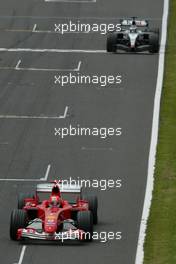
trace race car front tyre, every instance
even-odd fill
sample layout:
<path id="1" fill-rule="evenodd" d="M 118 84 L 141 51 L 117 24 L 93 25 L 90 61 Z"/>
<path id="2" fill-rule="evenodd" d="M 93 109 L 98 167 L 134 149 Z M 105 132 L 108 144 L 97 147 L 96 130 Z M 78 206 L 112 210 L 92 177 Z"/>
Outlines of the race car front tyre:
<path id="1" fill-rule="evenodd" d="M 23 209 L 23 208 L 25 205 L 25 199 L 29 198 L 33 198 L 31 199 L 35 198 L 35 192 L 31 192 L 29 193 L 19 193 L 18 198 L 18 209 Z"/>
<path id="2" fill-rule="evenodd" d="M 159 34 L 153 33 L 151 35 L 150 33 L 149 42 L 150 46 L 149 51 L 151 53 L 158 53 L 159 51 Z"/>
<path id="3" fill-rule="evenodd" d="M 107 37 L 107 42 L 106 46 L 107 52 L 116 52 L 116 46 L 117 38 L 117 34 L 115 33 L 109 33 Z"/>
<path id="4" fill-rule="evenodd" d="M 98 223 L 98 211 L 97 213 L 98 205 L 98 201 L 97 196 L 93 195 L 83 195 L 82 199 L 83 197 L 83 201 L 84 200 L 88 201 L 89 206 L 89 210 L 92 212 L 93 218 L 93 223 L 96 224 Z"/>
<path id="5" fill-rule="evenodd" d="M 90 211 L 79 211 L 77 215 L 77 225 L 78 229 L 83 230 L 85 232 L 84 237 L 85 241 L 90 241 L 92 240 L 93 230 L 93 219 L 92 212 Z"/>
<path id="6" fill-rule="evenodd" d="M 10 238 L 13 240 L 17 240 L 17 232 L 19 228 L 25 228 L 27 225 L 27 213 L 25 211 L 17 209 L 14 209 L 11 214 L 10 223 Z"/>

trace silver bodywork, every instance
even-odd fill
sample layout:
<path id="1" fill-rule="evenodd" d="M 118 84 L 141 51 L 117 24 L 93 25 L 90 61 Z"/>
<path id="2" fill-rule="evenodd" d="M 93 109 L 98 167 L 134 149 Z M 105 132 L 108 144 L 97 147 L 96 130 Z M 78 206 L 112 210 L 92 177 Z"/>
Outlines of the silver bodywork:
<path id="1" fill-rule="evenodd" d="M 107 51 L 110 52 L 116 52 L 120 50 L 128 52 L 143 52 L 147 51 L 151 53 L 157 53 L 159 50 L 159 29 L 149 29 L 149 24 L 147 20 L 141 20 L 134 17 L 133 18 L 120 20 L 121 30 L 122 31 L 109 33 L 107 40 Z"/>

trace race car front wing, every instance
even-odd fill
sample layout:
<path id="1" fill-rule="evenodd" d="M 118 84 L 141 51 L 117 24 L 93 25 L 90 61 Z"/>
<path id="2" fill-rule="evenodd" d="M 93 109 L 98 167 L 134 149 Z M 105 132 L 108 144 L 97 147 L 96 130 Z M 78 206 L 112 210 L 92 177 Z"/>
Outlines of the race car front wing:
<path id="1" fill-rule="evenodd" d="M 17 239 L 19 240 L 28 239 L 40 240 L 55 241 L 59 241 L 63 242 L 67 240 L 84 240 L 85 234 L 87 234 L 83 231 L 78 229 L 76 230 L 72 230 L 64 231 L 57 233 L 56 232 L 51 234 L 49 233 L 43 232 L 39 232 L 34 229 L 28 228 L 24 229 L 18 229 L 17 235 Z"/>

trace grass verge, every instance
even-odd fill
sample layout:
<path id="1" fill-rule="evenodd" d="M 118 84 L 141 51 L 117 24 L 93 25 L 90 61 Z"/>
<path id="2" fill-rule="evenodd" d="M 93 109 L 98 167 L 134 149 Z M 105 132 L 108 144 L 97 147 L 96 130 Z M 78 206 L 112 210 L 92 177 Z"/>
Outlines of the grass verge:
<path id="1" fill-rule="evenodd" d="M 168 39 L 166 51 L 165 69 L 163 89 L 161 103 L 159 138 L 157 150 L 155 177 L 155 181 L 152 204 L 147 229 L 147 234 L 144 247 L 145 251 L 144 264 L 176 264 L 176 0 L 170 0 L 170 13 L 168 29 Z"/>

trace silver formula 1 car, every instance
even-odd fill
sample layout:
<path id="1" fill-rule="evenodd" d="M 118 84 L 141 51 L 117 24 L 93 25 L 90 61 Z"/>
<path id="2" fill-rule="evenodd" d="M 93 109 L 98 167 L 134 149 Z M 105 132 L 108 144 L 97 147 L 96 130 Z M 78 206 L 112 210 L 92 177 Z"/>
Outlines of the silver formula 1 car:
<path id="1" fill-rule="evenodd" d="M 147 20 L 140 20 L 135 17 L 132 17 L 134 18 L 120 20 L 121 27 L 121 31 L 119 32 L 112 32 L 108 33 L 107 42 L 107 52 L 117 52 L 121 50 L 123 51 L 130 52 L 143 52 L 147 51 L 151 53 L 158 53 L 159 51 L 159 29 L 157 28 L 151 29 L 149 28 L 149 24 Z"/>

